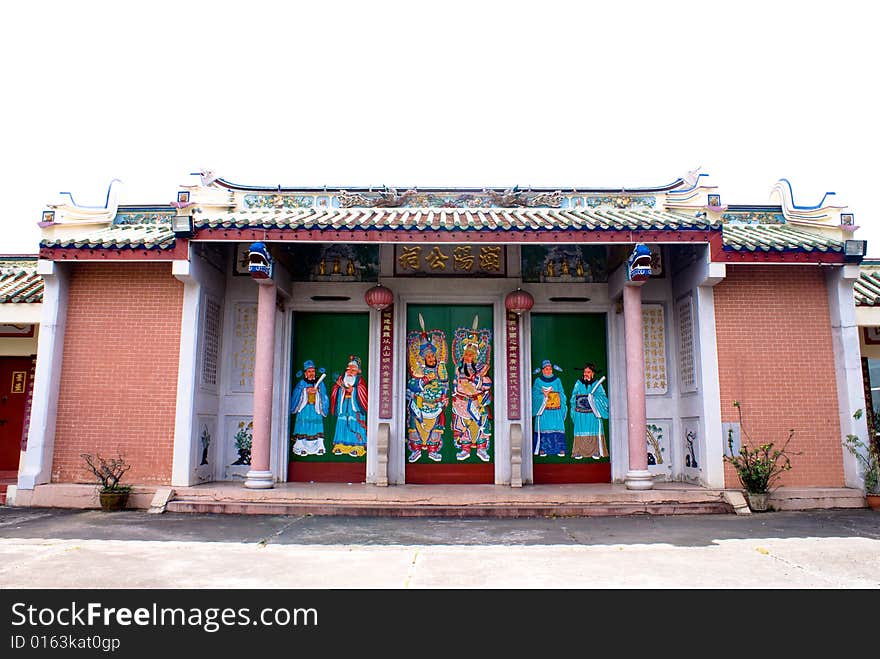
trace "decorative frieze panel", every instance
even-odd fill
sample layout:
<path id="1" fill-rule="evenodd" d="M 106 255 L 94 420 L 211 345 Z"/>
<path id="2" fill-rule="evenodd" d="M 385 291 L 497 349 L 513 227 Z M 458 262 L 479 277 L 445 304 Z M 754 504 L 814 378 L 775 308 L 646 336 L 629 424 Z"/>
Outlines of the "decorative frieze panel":
<path id="1" fill-rule="evenodd" d="M 525 245 L 521 246 L 522 281 L 528 283 L 599 283 L 607 281 L 607 259 L 605 246 L 577 245 L 568 244 L 549 247 L 541 245 Z"/>
<path id="2" fill-rule="evenodd" d="M 667 394 L 668 389 L 665 331 L 664 308 L 659 304 L 642 304 L 643 341 L 646 394 L 651 395 Z"/>
<path id="3" fill-rule="evenodd" d="M 315 206 L 315 197 L 307 195 L 287 195 L 278 193 L 269 195 L 253 194 L 244 195 L 244 206 L 249 209 L 270 208 L 310 208 Z"/>
<path id="4" fill-rule="evenodd" d="M 113 220 L 113 225 L 142 225 L 146 224 L 151 225 L 170 225 L 175 214 L 174 210 L 166 212 L 148 212 L 126 213 L 117 213 Z"/>
<path id="5" fill-rule="evenodd" d="M 784 224 L 786 221 L 783 213 L 765 212 L 726 212 L 721 215 L 722 222 L 732 222 L 750 224 Z"/>
<path id="6" fill-rule="evenodd" d="M 575 210 L 586 208 L 597 208 L 605 206 L 616 208 L 629 208 L 636 207 L 651 208 L 655 206 L 656 200 L 654 196 L 635 196 L 624 194 L 618 195 L 588 196 L 578 196 L 566 197 L 560 207 Z"/>

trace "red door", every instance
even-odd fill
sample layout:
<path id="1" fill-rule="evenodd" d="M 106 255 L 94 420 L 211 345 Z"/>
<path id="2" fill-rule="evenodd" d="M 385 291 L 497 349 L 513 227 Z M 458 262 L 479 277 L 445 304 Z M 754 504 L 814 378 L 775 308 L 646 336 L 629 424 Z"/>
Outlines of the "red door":
<path id="1" fill-rule="evenodd" d="M 31 369 L 32 361 L 30 357 L 0 357 L 0 472 L 18 472 L 21 445 L 24 423 L 27 395 L 30 385 Z"/>

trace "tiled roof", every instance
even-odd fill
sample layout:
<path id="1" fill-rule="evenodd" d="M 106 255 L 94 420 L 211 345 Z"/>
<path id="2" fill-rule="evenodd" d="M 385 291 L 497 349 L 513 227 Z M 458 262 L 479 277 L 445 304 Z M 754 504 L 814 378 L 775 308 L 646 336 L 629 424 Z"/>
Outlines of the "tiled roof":
<path id="1" fill-rule="evenodd" d="M 370 230 L 387 231 L 477 231 L 488 232 L 525 231 L 581 231 L 722 230 L 723 249 L 731 251 L 774 252 L 842 252 L 842 242 L 784 224 L 722 223 L 681 212 L 648 208 L 591 208 L 577 209 L 531 208 L 356 208 L 291 208 L 243 210 L 223 213 L 196 212 L 193 218 L 194 229 Z M 40 245 L 45 248 L 172 249 L 176 239 L 168 222 L 153 222 L 148 224 L 116 224 L 63 239 L 45 240 Z"/>
<path id="2" fill-rule="evenodd" d="M 866 269 L 863 267 L 860 273 L 859 279 L 854 282 L 854 297 L 856 306 L 880 306 L 880 269 Z"/>
<path id="3" fill-rule="evenodd" d="M 843 242 L 827 238 L 783 224 L 725 224 L 722 230 L 724 248 L 740 251 L 769 251 L 843 252 Z"/>
<path id="4" fill-rule="evenodd" d="M 37 303 L 42 302 L 44 286 L 43 278 L 36 273 L 36 259 L 29 259 L 25 260 L 19 259 L 0 259 L 0 303 Z"/>
<path id="5" fill-rule="evenodd" d="M 598 231 L 605 230 L 654 230 L 707 229 L 713 226 L 709 220 L 674 212 L 649 209 L 590 209 L 580 210 L 536 208 L 501 208 L 479 209 L 449 208 L 364 208 L 286 209 L 272 211 L 258 210 L 194 216 L 194 228 L 225 228 L 248 229 L 262 228 L 319 230 L 325 229 L 414 230 L 480 230 L 487 231 L 550 230 Z"/>
<path id="6" fill-rule="evenodd" d="M 41 241 L 40 246 L 50 248 L 110 248 L 169 249 L 174 247 L 175 237 L 169 224 L 140 224 L 136 225 L 113 225 L 109 227 L 97 230 L 93 230 L 67 238 Z"/>

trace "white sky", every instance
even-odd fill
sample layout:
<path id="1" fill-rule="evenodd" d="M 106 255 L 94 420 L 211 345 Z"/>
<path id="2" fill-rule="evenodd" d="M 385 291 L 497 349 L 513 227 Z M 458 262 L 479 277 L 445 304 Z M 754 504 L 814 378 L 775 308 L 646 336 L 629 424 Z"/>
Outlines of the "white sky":
<path id="1" fill-rule="evenodd" d="M 666 184 L 701 164 L 726 203 L 766 203 L 771 186 L 782 176 L 791 180 L 798 205 L 815 205 L 828 190 L 853 211 L 870 256 L 880 256 L 880 230 L 873 202 L 878 136 L 878 24 L 868 2 L 707 2 L 516 2 L 318 1 L 306 3 L 262 2 L 29 2 L 6 3 L 0 12 L 0 150 L 0 185 L 5 207 L 0 226 L 0 253 L 37 252 L 39 212 L 62 191 L 71 191 L 79 203 L 102 205 L 110 179 L 121 178 L 123 203 L 168 203 L 190 174 L 206 166 L 232 182 L 257 185 L 305 185 L 632 187 Z"/>

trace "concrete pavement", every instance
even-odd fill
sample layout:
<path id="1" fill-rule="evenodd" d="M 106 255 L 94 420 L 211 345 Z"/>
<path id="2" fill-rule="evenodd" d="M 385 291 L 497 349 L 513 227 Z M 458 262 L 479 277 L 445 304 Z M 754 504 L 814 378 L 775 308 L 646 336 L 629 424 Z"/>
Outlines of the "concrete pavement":
<path id="1" fill-rule="evenodd" d="M 869 510 L 784 511 L 750 515 L 619 516 L 615 517 L 508 519 L 465 519 L 177 514 L 149 515 L 142 511 L 108 512 L 0 507 L 0 588 L 210 587 L 217 588 L 880 588 L 880 514 Z"/>

